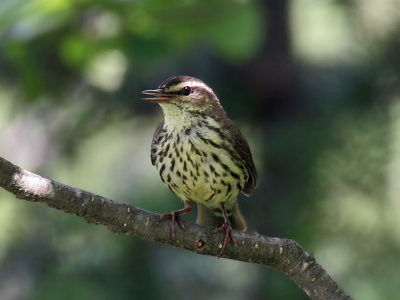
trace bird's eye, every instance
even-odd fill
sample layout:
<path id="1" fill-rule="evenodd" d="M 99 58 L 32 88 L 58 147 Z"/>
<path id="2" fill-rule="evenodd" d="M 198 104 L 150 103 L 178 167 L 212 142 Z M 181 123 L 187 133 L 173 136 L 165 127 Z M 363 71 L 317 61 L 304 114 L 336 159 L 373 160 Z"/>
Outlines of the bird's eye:
<path id="1" fill-rule="evenodd" d="M 186 96 L 190 94 L 191 92 L 191 88 L 188 86 L 186 86 L 182 89 L 181 93 Z"/>

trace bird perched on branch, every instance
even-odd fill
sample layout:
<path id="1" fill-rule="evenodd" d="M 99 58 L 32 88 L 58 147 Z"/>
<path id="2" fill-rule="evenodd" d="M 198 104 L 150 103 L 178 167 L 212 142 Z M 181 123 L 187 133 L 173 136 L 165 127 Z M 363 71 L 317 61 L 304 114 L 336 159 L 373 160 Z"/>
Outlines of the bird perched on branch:
<path id="1" fill-rule="evenodd" d="M 153 96 L 144 100 L 158 103 L 162 108 L 164 115 L 164 120 L 155 131 L 151 147 L 151 161 L 156 167 L 163 181 L 184 203 L 184 208 L 162 215 L 161 219 L 172 218 L 172 236 L 175 237 L 176 223 L 183 227 L 180 215 L 188 213 L 192 210 L 194 201 L 198 206 L 197 224 L 216 225 L 223 220 L 223 225 L 215 229 L 215 232 L 224 232 L 225 235 L 220 254 L 224 252 L 229 239 L 236 245 L 236 241 L 232 234 L 232 228 L 241 231 L 246 231 L 246 223 L 239 210 L 237 199 L 237 195 L 241 192 L 248 197 L 255 187 L 257 176 L 250 149 L 239 129 L 227 116 L 217 97 L 211 88 L 199 79 L 188 76 L 176 76 L 166 80 L 157 89 L 144 91 L 141 93 Z"/>

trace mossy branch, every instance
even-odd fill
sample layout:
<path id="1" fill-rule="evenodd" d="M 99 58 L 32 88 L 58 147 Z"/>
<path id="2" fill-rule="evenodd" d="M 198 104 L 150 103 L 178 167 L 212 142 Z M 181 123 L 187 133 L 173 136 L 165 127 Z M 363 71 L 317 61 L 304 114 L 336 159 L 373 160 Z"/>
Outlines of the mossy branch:
<path id="1" fill-rule="evenodd" d="M 25 170 L 0 157 L 0 186 L 14 195 L 18 198 L 34 202 L 39 202 L 59 210 L 82 217 L 88 222 L 105 225 L 109 230 L 118 233 L 129 234 L 144 239 L 160 242 L 201 254 L 213 256 L 218 256 L 221 247 L 222 235 L 213 233 L 213 228 L 187 223 L 184 230 L 177 229 L 176 239 L 171 239 L 170 222 L 166 221 L 160 222 L 160 215 L 143 210 L 127 204 L 119 203 L 110 199 L 56 182 Z M 290 278 L 313 299 L 347 299 L 352 299 L 300 245 L 293 240 L 268 237 L 255 233 L 251 234 L 235 233 L 234 235 L 238 243 L 237 247 L 228 246 L 223 255 L 224 258 L 264 265 L 284 273 Z"/>

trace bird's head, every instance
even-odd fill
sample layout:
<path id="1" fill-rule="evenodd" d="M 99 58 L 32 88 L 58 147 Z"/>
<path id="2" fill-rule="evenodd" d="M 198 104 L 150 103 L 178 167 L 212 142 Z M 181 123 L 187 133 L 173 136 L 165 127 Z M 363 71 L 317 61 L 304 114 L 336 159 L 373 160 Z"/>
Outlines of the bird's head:
<path id="1" fill-rule="evenodd" d="M 197 113 L 213 111 L 222 109 L 218 99 L 211 88 L 199 79 L 193 77 L 180 75 L 182 76 L 178 76 L 172 77 L 164 81 L 157 89 L 151 90 L 145 90 L 141 93 L 154 97 L 148 98 L 144 98 L 144 100 L 160 104 L 165 114 L 178 110 L 182 113 Z"/>

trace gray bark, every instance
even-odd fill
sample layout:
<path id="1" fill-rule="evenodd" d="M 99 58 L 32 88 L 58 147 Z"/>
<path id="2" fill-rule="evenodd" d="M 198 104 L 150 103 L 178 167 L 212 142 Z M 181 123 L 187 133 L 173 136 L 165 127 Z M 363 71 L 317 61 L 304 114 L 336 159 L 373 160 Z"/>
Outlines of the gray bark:
<path id="1" fill-rule="evenodd" d="M 184 223 L 186 229 L 177 228 L 176 240 L 171 238 L 171 229 L 169 220 L 160 222 L 160 215 L 153 213 L 85 191 L 65 185 L 24 170 L 0 157 L 0 186 L 14 195 L 18 198 L 34 202 L 39 202 L 59 210 L 82 217 L 88 222 L 104 225 L 113 232 L 132 235 L 144 239 L 160 242 L 205 255 L 218 256 L 223 238 L 221 234 L 213 234 L 213 228 L 188 223 Z M 296 242 L 292 240 L 264 236 L 257 233 L 249 234 L 235 232 L 234 236 L 238 243 L 237 247 L 228 246 L 222 257 L 251 263 L 261 264 L 284 273 L 295 282 L 312 299 L 347 299 L 352 299 L 326 272 L 321 265 Z"/>

